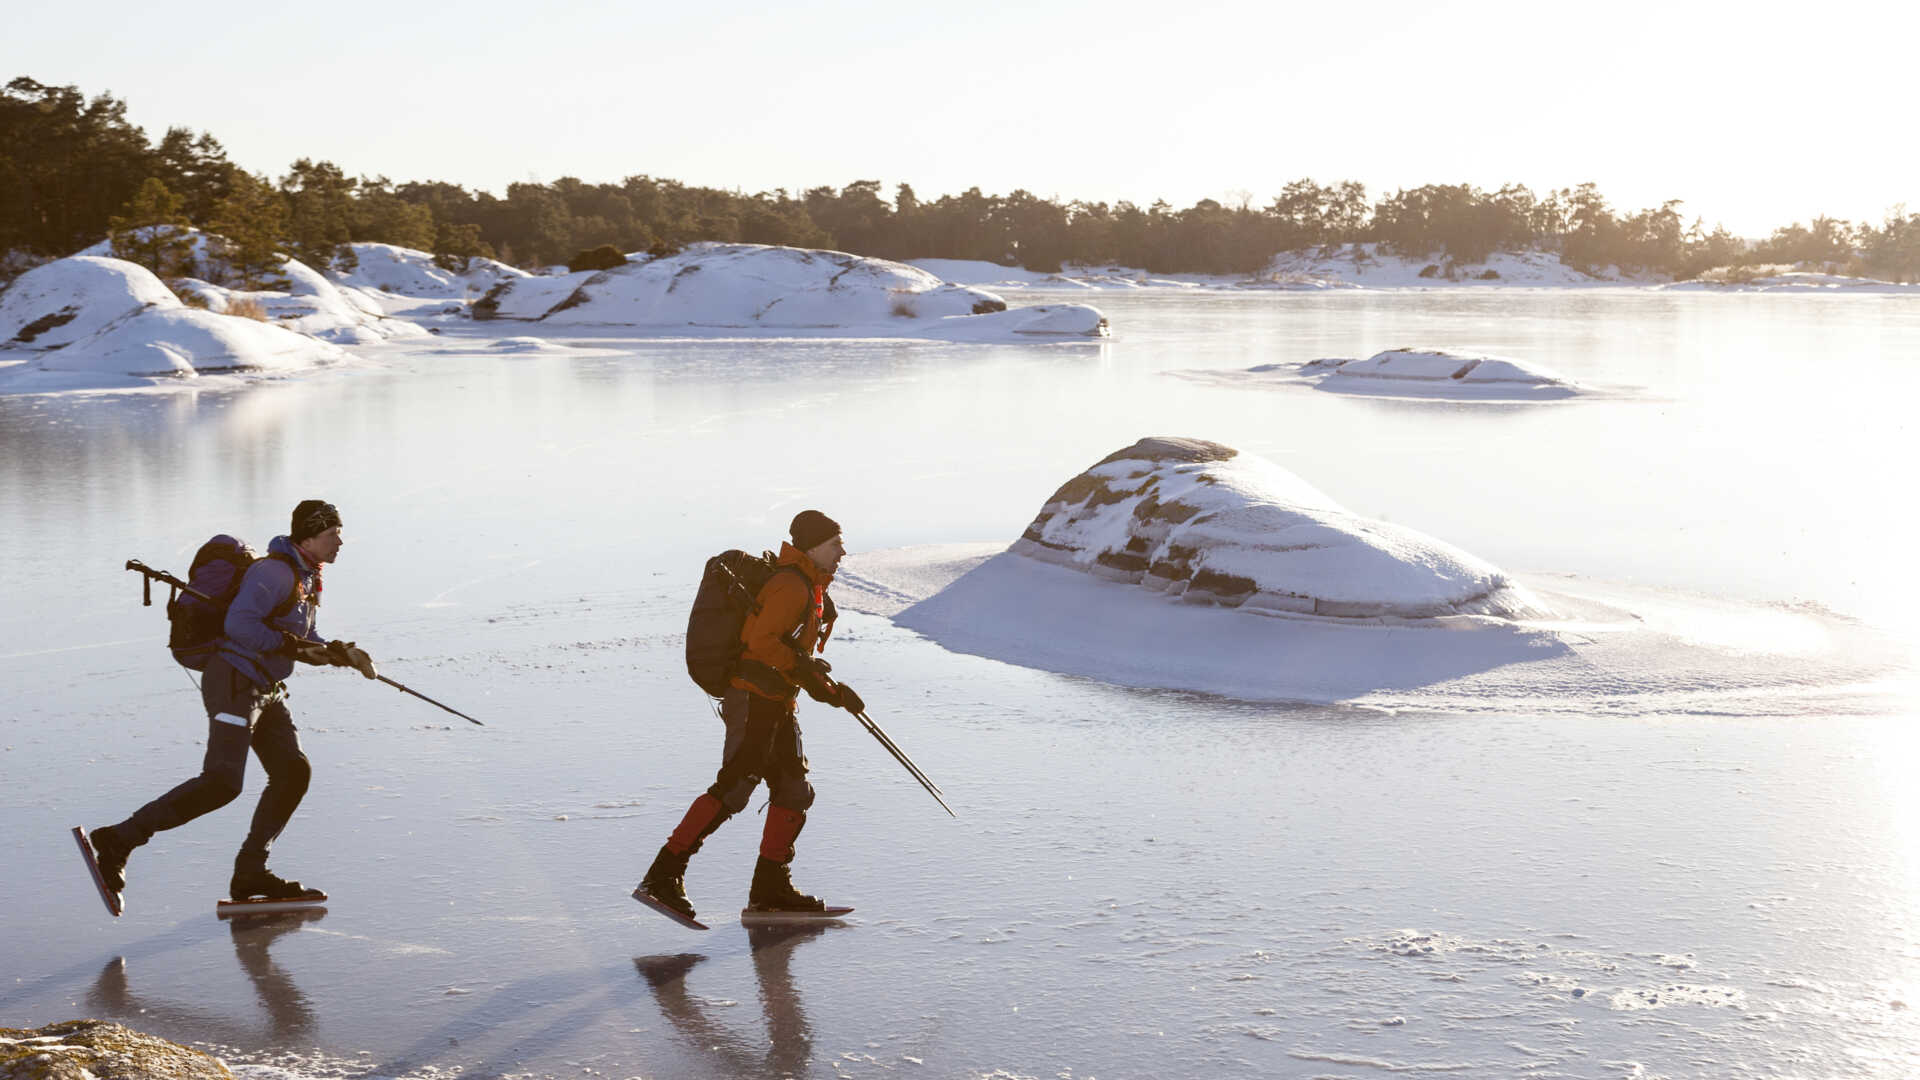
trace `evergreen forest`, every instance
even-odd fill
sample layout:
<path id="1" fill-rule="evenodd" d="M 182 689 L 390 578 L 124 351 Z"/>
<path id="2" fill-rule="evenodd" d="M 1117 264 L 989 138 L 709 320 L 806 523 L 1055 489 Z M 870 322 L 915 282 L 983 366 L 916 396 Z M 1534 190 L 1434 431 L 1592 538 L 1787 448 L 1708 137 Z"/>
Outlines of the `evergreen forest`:
<path id="1" fill-rule="evenodd" d="M 1206 198 L 1190 206 L 1050 200 L 1023 190 L 992 196 L 976 188 L 926 199 L 903 182 L 888 193 L 873 179 L 797 192 L 723 190 L 638 174 L 616 183 L 589 183 L 567 176 L 549 183 L 513 183 L 502 196 L 443 181 L 351 176 L 335 162 L 300 159 L 278 177 L 254 175 L 233 164 L 214 135 L 171 126 L 156 142 L 128 120 L 125 101 L 19 77 L 0 91 L 0 252 L 61 257 L 113 235 L 117 252 L 140 245 L 144 225 L 191 224 L 220 234 L 258 263 L 246 272 L 268 281 L 278 250 L 316 266 L 347 267 L 353 242 L 376 241 L 428 251 L 450 266 L 484 255 L 529 268 L 574 262 L 596 247 L 663 253 L 703 240 L 825 247 L 892 259 L 943 258 L 984 260 L 1046 272 L 1068 264 L 1133 266 L 1157 273 L 1256 274 L 1279 252 L 1370 240 L 1402 255 L 1471 264 L 1498 250 L 1547 249 L 1582 270 L 1610 266 L 1688 278 L 1718 267 L 1789 263 L 1920 282 L 1920 214 L 1894 208 L 1879 224 L 1813 217 L 1751 245 L 1682 212 L 1678 200 L 1635 211 L 1613 208 L 1592 183 L 1539 193 L 1514 183 L 1492 191 L 1465 184 L 1435 184 L 1372 195 L 1358 182 L 1286 181 L 1264 204 L 1250 195 L 1230 205 Z M 178 252 L 140 252 L 157 269 Z"/>

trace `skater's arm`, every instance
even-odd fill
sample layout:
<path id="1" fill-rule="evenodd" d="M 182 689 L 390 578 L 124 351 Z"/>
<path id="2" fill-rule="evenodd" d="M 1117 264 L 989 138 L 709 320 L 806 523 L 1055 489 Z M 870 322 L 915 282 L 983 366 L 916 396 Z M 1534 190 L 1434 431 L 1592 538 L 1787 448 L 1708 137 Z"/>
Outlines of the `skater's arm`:
<path id="1" fill-rule="evenodd" d="M 248 569 L 226 615 L 223 632 L 234 643 L 254 653 L 264 654 L 281 649 L 288 635 L 268 623 L 275 610 L 283 604 L 295 586 L 293 569 L 276 559 L 259 559 Z"/>

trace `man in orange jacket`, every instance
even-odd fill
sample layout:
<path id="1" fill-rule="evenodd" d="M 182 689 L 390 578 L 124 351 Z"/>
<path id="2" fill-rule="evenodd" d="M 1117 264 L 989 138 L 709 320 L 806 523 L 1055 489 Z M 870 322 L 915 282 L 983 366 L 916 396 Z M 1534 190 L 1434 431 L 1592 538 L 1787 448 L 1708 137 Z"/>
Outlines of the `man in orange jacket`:
<path id="1" fill-rule="evenodd" d="M 715 782 L 695 800 L 654 859 L 634 897 L 683 923 L 698 925 L 682 881 L 689 861 L 707 836 L 746 806 L 761 779 L 769 786 L 770 802 L 748 902 L 748 912 L 817 914 L 826 910 L 822 900 L 796 891 L 788 874 L 794 846 L 814 797 L 795 713 L 796 694 L 802 689 L 823 703 L 861 713 L 865 705 L 850 688 L 828 679 L 826 663 L 817 659 L 833 629 L 834 609 L 826 590 L 845 552 L 839 525 L 820 511 L 806 510 L 795 516 L 777 559 L 778 570 L 763 585 L 741 631 L 743 651 L 720 710 L 725 727 L 723 759 Z"/>

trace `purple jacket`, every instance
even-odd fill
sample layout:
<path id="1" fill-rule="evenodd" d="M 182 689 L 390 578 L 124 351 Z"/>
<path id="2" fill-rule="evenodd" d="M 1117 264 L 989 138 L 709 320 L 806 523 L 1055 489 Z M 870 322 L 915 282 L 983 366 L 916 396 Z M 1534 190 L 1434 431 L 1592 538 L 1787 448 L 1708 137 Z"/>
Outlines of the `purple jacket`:
<path id="1" fill-rule="evenodd" d="M 315 643 L 325 643 L 317 631 L 317 603 L 304 599 L 278 618 L 273 613 L 284 605 L 295 588 L 296 572 L 309 595 L 318 573 L 287 536 L 276 536 L 269 544 L 269 553 L 287 557 L 298 570 L 275 558 L 260 557 L 248 568 L 227 612 L 219 655 L 263 690 L 289 677 L 295 662 L 284 646 L 284 633 Z"/>

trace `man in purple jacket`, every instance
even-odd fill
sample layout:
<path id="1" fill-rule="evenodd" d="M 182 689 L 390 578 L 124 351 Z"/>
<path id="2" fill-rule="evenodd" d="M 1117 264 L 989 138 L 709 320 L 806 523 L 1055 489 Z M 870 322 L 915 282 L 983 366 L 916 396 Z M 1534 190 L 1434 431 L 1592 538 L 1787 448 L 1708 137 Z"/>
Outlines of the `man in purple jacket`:
<path id="1" fill-rule="evenodd" d="M 324 900 L 327 894 L 278 877 L 266 868 L 269 849 L 292 815 L 309 786 L 310 768 L 283 697 L 296 660 L 315 665 L 353 666 L 370 680 L 378 674 L 368 654 L 348 642 L 322 640 L 316 629 L 323 565 L 334 561 L 343 543 L 338 509 L 322 500 L 305 500 L 294 509 L 289 534 L 272 539 L 268 555 L 250 564 L 225 616 L 224 639 L 205 669 L 201 690 L 209 721 L 209 739 L 201 773 L 136 810 L 126 821 L 93 830 L 88 837 L 105 886 L 117 895 L 124 890 L 127 857 L 157 832 L 174 828 L 230 803 L 241 793 L 248 749 L 258 757 L 268 776 L 247 835 L 235 860 L 230 899 Z"/>

